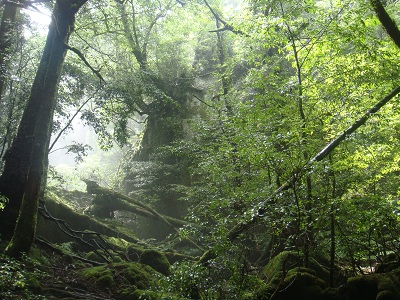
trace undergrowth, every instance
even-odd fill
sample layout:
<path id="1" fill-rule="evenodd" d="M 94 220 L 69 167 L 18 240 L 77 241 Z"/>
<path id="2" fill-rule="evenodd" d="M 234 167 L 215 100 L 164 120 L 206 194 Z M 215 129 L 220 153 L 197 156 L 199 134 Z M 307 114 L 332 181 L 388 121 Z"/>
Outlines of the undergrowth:
<path id="1" fill-rule="evenodd" d="M 39 299 L 46 299 L 44 296 L 38 295 L 41 290 L 41 283 L 48 275 L 44 272 L 40 270 L 40 266 L 38 262 L 27 256 L 23 256 L 19 261 L 3 255 L 0 256 L 0 299 L 30 299 L 34 300 Z"/>

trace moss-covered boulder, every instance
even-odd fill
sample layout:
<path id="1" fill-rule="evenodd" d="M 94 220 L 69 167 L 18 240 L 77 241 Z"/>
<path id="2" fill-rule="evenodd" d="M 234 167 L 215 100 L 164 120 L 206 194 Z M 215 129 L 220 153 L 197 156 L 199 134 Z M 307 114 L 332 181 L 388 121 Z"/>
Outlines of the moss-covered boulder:
<path id="1" fill-rule="evenodd" d="M 322 296 L 323 291 L 326 287 L 326 283 L 322 280 L 316 276 L 316 272 L 310 269 L 306 268 L 295 268 L 289 270 L 284 277 L 280 278 L 281 279 L 276 278 L 268 284 L 265 291 L 267 295 L 274 295 L 274 300 L 285 300 L 289 299 L 306 300 L 320 300 Z"/>
<path id="2" fill-rule="evenodd" d="M 400 269 L 393 270 L 395 271 L 382 274 L 374 274 L 354 277 L 349 279 L 346 286 L 346 300 L 391 300 L 400 299 Z"/>
<path id="3" fill-rule="evenodd" d="M 266 279 L 267 284 L 266 288 L 258 292 L 257 299 L 268 299 L 273 295 L 273 300 L 299 299 L 310 300 L 320 300 L 323 292 L 327 285 L 318 273 L 321 273 L 324 278 L 326 276 L 326 272 L 315 262 L 309 265 L 316 265 L 316 270 L 309 268 L 305 268 L 301 267 L 302 262 L 302 258 L 296 253 L 284 251 L 271 260 L 264 269 L 263 273 Z"/>
<path id="4" fill-rule="evenodd" d="M 146 249 L 135 244 L 132 244 L 128 246 L 126 252 L 127 252 L 127 256 L 130 261 L 134 262 L 138 262 L 142 253 L 146 250 Z"/>
<path id="5" fill-rule="evenodd" d="M 147 265 L 151 267 L 162 274 L 168 276 L 170 273 L 170 264 L 168 260 L 164 254 L 155 250 L 146 250 L 141 254 L 140 258 L 140 262 Z"/>
<path id="6" fill-rule="evenodd" d="M 133 300 L 138 299 L 136 291 L 137 289 L 145 290 L 150 286 L 155 277 L 154 274 L 154 270 L 148 266 L 133 262 L 127 263 L 118 263 L 101 266 L 87 268 L 81 271 L 81 274 L 85 279 L 90 281 L 100 289 L 105 290 L 115 295 L 115 298 L 120 300 L 129 299 Z"/>

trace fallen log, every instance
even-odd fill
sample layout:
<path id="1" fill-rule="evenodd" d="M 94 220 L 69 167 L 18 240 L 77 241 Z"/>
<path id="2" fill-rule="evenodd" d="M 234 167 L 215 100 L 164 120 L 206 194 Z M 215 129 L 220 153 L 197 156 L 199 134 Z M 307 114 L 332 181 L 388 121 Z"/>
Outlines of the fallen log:
<path id="1" fill-rule="evenodd" d="M 90 180 L 80 179 L 85 182 L 87 186 L 87 192 L 90 194 L 103 195 L 107 195 L 113 197 L 115 202 L 126 208 L 123 210 L 128 210 L 135 213 L 140 214 L 145 217 L 148 217 L 159 221 L 164 223 L 179 234 L 178 227 L 181 227 L 185 225 L 189 225 L 196 226 L 195 224 L 163 215 L 159 213 L 150 206 L 139 201 L 135 199 L 113 190 L 102 187 L 95 182 Z M 185 237 L 190 243 L 203 252 L 203 249 L 188 237 Z"/>
<path id="2" fill-rule="evenodd" d="M 90 194 L 103 195 L 107 195 L 113 197 L 113 209 L 117 210 L 121 210 L 131 212 L 144 217 L 153 219 L 162 222 L 166 224 L 173 229 L 187 225 L 197 226 L 198 225 L 189 222 L 168 216 L 159 213 L 150 206 L 139 201 L 133 198 L 118 192 L 102 187 L 93 181 L 82 179 L 87 185 L 87 192 Z"/>

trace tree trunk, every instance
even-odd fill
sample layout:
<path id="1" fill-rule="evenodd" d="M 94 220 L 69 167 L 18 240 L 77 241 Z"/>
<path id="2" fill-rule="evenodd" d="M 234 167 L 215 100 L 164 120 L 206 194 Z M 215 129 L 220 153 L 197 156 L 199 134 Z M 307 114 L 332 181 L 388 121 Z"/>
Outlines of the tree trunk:
<path id="1" fill-rule="evenodd" d="M 4 83 L 7 77 L 8 70 L 8 61 L 11 50 L 13 35 L 14 35 L 15 21 L 16 16 L 17 12 L 17 6 L 8 2 L 6 2 L 1 20 L 0 31 L 0 102 L 3 94 Z"/>
<path id="2" fill-rule="evenodd" d="M 22 252 L 28 252 L 35 235 L 38 202 L 43 185 L 48 160 L 47 155 L 50 138 L 53 115 L 56 102 L 56 94 L 62 67 L 67 49 L 66 45 L 73 28 L 75 15 L 79 9 L 88 0 L 77 0 L 73 1 L 57 0 L 55 5 L 44 51 L 38 68 L 29 99 L 20 123 L 17 135 L 12 146 L 5 157 L 5 168 L 0 180 L 0 192 L 9 198 L 9 204 L 0 215 L 0 228 L 3 238 L 9 238 L 13 233 L 13 237 L 7 249 L 8 255 L 17 256 Z M 16 227 L 13 231 L 18 214 L 20 210 Z"/>
<path id="3" fill-rule="evenodd" d="M 371 5 L 382 25 L 385 29 L 388 34 L 398 47 L 400 48 L 400 31 L 396 23 L 390 16 L 385 9 L 380 0 L 370 0 Z"/>

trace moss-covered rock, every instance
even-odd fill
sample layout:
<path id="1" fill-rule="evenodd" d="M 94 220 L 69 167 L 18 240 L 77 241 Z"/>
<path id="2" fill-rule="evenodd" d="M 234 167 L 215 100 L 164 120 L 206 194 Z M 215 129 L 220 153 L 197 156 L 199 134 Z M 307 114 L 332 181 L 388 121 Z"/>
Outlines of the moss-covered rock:
<path id="1" fill-rule="evenodd" d="M 382 274 L 374 274 L 354 277 L 349 279 L 346 286 L 346 300 L 389 300 L 400 299 L 400 269 L 393 270 L 395 271 Z"/>
<path id="2" fill-rule="evenodd" d="M 288 271 L 286 275 L 282 281 L 282 278 L 278 284 L 276 281 L 270 283 L 267 287 L 267 291 L 270 295 L 275 294 L 274 299 L 277 300 L 295 299 L 302 300 L 320 300 L 322 296 L 323 291 L 326 287 L 326 283 L 315 275 L 315 271 L 305 268 L 296 268 Z"/>
<path id="3" fill-rule="evenodd" d="M 115 283 L 113 278 L 114 278 L 113 270 L 107 266 L 103 266 L 98 266 L 84 269 L 82 272 L 83 277 L 95 283 L 98 287 L 103 288 L 108 288 L 108 289 L 112 288 Z"/>
<path id="4" fill-rule="evenodd" d="M 141 254 L 140 258 L 140 262 L 147 265 L 151 267 L 162 274 L 168 276 L 170 273 L 170 264 L 168 260 L 164 254 L 155 250 L 146 250 Z"/>
<path id="5" fill-rule="evenodd" d="M 342 288 L 328 288 L 323 291 L 321 299 L 326 300 L 345 300 L 346 298 L 344 291 L 343 292 Z"/>
<path id="6" fill-rule="evenodd" d="M 179 296 L 173 294 L 160 292 L 152 291 L 148 291 L 137 289 L 134 293 L 134 297 L 138 297 L 136 298 L 128 298 L 131 299 L 137 299 L 156 300 L 162 299 L 179 300 L 186 300 L 186 298 L 183 298 Z"/>
<path id="7" fill-rule="evenodd" d="M 117 299 L 139 299 L 134 297 L 136 289 L 147 289 L 154 278 L 154 270 L 148 266 L 133 262 L 127 263 L 117 263 L 94 267 L 87 268 L 81 271 L 81 275 L 86 279 L 94 283 L 99 288 L 103 290 L 107 290 L 117 297 Z"/>
<path id="8" fill-rule="evenodd" d="M 325 281 L 317 274 L 320 273 L 324 274 L 326 273 L 317 266 L 318 273 L 315 269 L 300 267 L 302 263 L 302 258 L 296 253 L 284 251 L 271 260 L 264 269 L 263 273 L 266 278 L 267 284 L 266 288 L 258 292 L 257 299 L 268 299 L 274 294 L 274 300 L 284 300 L 289 299 L 320 300 L 322 296 L 323 291 L 327 286 Z"/>
<path id="9" fill-rule="evenodd" d="M 139 260 L 141 255 L 145 250 L 144 248 L 137 245 L 132 244 L 128 246 L 127 251 L 127 256 L 130 261 L 134 262 L 138 262 Z"/>

